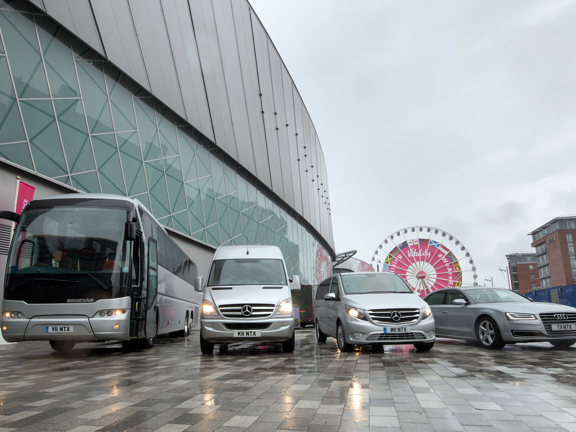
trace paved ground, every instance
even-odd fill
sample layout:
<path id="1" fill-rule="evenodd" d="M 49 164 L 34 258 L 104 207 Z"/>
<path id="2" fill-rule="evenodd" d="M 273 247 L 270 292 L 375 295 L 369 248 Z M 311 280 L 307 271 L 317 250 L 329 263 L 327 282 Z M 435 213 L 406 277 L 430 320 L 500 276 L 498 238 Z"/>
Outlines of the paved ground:
<path id="1" fill-rule="evenodd" d="M 411 346 L 389 346 L 381 355 L 365 350 L 346 354 L 338 352 L 333 338 L 318 346 L 312 329 L 298 330 L 296 352 L 284 355 L 279 348 L 242 345 L 213 356 L 203 356 L 199 353 L 198 332 L 187 338 L 161 340 L 153 350 L 122 353 L 120 346 L 111 344 L 79 345 L 68 358 L 58 357 L 45 342 L 0 345 L 0 432 L 13 430 L 90 432 L 95 431 L 273 431 L 277 430 L 338 431 L 576 431 L 576 393 L 575 348 L 563 351 L 542 343 L 509 347 L 495 352 L 455 341 L 438 341 L 432 352 L 416 353 Z"/>

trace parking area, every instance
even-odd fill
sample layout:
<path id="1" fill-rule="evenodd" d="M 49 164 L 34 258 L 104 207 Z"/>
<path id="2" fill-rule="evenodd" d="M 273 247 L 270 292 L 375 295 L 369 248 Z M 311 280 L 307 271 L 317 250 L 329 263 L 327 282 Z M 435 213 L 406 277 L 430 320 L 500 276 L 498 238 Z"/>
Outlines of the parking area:
<path id="1" fill-rule="evenodd" d="M 431 351 L 419 353 L 410 346 L 387 346 L 382 354 L 366 350 L 340 353 L 331 337 L 325 344 L 317 344 L 313 329 L 298 330 L 295 353 L 287 354 L 276 347 L 245 344 L 230 347 L 227 353 L 216 351 L 213 356 L 200 354 L 197 330 L 187 338 L 163 339 L 151 350 L 123 352 L 119 344 L 80 344 L 69 357 L 60 357 L 52 351 L 47 342 L 36 342 L 0 345 L 0 432 L 15 430 L 92 432 L 97 431 L 274 431 L 278 430 L 323 431 L 576 431 L 576 395 L 575 348 L 560 351 L 544 343 L 506 346 L 502 351 L 492 351 L 458 341 L 439 340 Z"/>

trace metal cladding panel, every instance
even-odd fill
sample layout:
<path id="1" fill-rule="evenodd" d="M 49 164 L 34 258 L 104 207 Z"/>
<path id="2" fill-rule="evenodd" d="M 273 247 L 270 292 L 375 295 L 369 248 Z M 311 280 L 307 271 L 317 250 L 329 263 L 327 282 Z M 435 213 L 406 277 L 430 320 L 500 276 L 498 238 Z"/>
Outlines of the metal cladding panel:
<path id="1" fill-rule="evenodd" d="M 67 28 L 103 56 L 106 56 L 90 4 L 88 0 L 44 0 L 45 9 L 48 14 Z"/>
<path id="2" fill-rule="evenodd" d="M 232 5 L 238 48 L 239 59 L 242 75 L 242 79 L 249 124 L 251 141 L 255 165 L 255 170 L 253 174 L 257 175 L 259 179 L 269 187 L 272 185 L 271 181 L 263 119 L 261 113 L 262 109 L 256 62 L 256 57 L 252 30 L 251 13 L 247 4 L 243 2 L 233 1 Z M 249 143 L 239 143 L 240 152 Z"/>
<path id="3" fill-rule="evenodd" d="M 42 0 L 28 0 L 32 3 L 39 8 L 44 11 L 46 11 L 45 5 L 44 4 Z"/>
<path id="4" fill-rule="evenodd" d="M 275 193 L 283 198 L 284 190 L 282 181 L 280 156 L 278 140 L 276 132 L 276 126 L 274 100 L 270 63 L 270 43 L 267 35 L 261 23 L 257 20 L 253 20 L 254 41 L 256 48 L 256 55 L 260 85 L 262 104 L 262 108 L 265 128 L 266 140 L 272 183 L 272 188 Z"/>
<path id="5" fill-rule="evenodd" d="M 294 89 L 294 85 L 286 67 L 282 63 L 282 78 L 284 90 L 284 103 L 285 105 L 284 112 L 286 116 L 286 122 L 280 126 L 280 131 L 284 130 L 287 137 L 287 145 L 289 153 L 289 160 L 291 172 L 292 186 L 294 197 L 294 207 L 298 213 L 302 213 L 302 198 L 300 178 L 299 167 L 299 159 L 297 145 L 294 106 L 294 99 L 293 95 Z"/>
<path id="6" fill-rule="evenodd" d="M 214 141 L 214 136 L 201 68 L 199 55 L 191 19 L 190 10 L 187 2 L 163 1 L 162 4 L 170 41 L 186 114 L 186 119 L 207 137 Z"/>
<path id="7" fill-rule="evenodd" d="M 280 166 L 284 189 L 284 199 L 292 207 L 294 207 L 294 200 L 293 181 L 291 167 L 290 152 L 288 146 L 288 139 L 286 131 L 287 117 L 285 106 L 285 101 L 283 79 L 283 62 L 275 49 L 271 46 L 270 53 L 270 64 L 272 83 L 274 97 L 275 123 L 275 129 L 278 143 L 278 147 L 280 158 Z"/>
<path id="8" fill-rule="evenodd" d="M 238 154 L 238 161 L 251 172 L 255 172 L 254 154 L 252 149 L 248 115 L 245 95 L 243 86 L 242 73 L 232 7 L 230 1 L 219 1 L 213 3 L 216 27 L 221 54 L 224 76 L 226 84 L 231 117 Z"/>
<path id="9" fill-rule="evenodd" d="M 307 185 L 306 176 L 306 161 L 304 145 L 305 139 L 303 117 L 304 108 L 303 103 L 297 90 L 294 87 L 293 95 L 294 101 L 297 147 L 299 162 L 300 191 L 302 196 L 302 204 L 303 210 L 301 214 L 306 220 L 310 220 L 310 209 Z"/>
<path id="10" fill-rule="evenodd" d="M 186 118 L 183 101 L 167 31 L 162 8 L 159 0 L 129 0 L 129 3 L 149 80 L 151 92 L 159 99 L 182 117 Z"/>
<path id="11" fill-rule="evenodd" d="M 126 1 L 110 0 L 99 0 L 93 2 L 92 5 L 97 24 L 99 29 L 108 59 L 128 74 L 143 87 L 150 90 L 150 86 L 138 40 L 134 30 L 134 24 L 129 6 Z"/>
<path id="12" fill-rule="evenodd" d="M 226 86 L 213 8 L 211 0 L 195 0 L 189 2 L 203 73 L 216 144 L 236 160 L 238 156 Z"/>

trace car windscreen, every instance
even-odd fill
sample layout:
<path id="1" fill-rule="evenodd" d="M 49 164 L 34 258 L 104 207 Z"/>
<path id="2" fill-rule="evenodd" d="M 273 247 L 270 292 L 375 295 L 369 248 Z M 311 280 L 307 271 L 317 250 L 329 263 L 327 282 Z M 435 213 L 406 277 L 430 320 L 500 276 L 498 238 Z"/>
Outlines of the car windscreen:
<path id="1" fill-rule="evenodd" d="M 358 274 L 351 273 L 341 275 L 344 290 L 345 294 L 402 293 L 413 293 L 412 289 L 398 276 L 393 274 L 384 274 L 380 273 L 368 274 Z"/>
<path id="2" fill-rule="evenodd" d="M 490 303 L 513 302 L 531 302 L 528 299 L 509 290 L 505 289 L 490 289 L 477 289 L 467 290 L 466 293 L 475 303 Z"/>
<path id="3" fill-rule="evenodd" d="M 284 265 L 282 260 L 270 259 L 228 259 L 226 260 L 217 260 L 213 262 L 208 282 L 208 286 L 237 285 L 287 285 L 286 275 Z"/>

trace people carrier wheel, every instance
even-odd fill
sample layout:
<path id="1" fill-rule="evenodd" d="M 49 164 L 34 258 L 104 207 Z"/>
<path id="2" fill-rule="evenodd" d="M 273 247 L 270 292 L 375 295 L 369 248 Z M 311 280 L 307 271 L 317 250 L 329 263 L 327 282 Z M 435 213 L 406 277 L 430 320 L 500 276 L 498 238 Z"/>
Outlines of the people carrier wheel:
<path id="1" fill-rule="evenodd" d="M 316 328 L 316 337 L 318 342 L 326 342 L 327 337 L 320 329 L 318 321 L 316 321 L 315 330 Z"/>
<path id="2" fill-rule="evenodd" d="M 477 338 L 481 345 L 486 348 L 498 350 L 503 348 L 506 344 L 502 339 L 497 325 L 493 319 L 487 316 L 483 316 L 478 322 L 476 328 L 476 332 Z"/>
<path id="3" fill-rule="evenodd" d="M 414 347 L 419 351 L 427 351 L 433 348 L 434 344 L 434 342 L 427 343 L 425 342 L 421 342 L 417 343 L 414 343 Z"/>
<path id="4" fill-rule="evenodd" d="M 337 344 L 340 351 L 344 352 L 348 352 L 352 351 L 354 346 L 346 342 L 344 326 L 341 322 L 338 322 L 337 335 Z"/>

